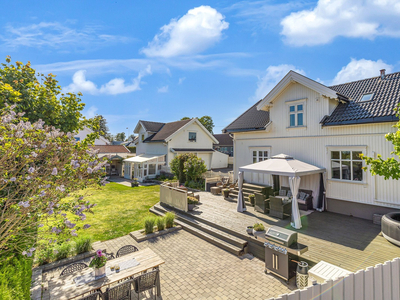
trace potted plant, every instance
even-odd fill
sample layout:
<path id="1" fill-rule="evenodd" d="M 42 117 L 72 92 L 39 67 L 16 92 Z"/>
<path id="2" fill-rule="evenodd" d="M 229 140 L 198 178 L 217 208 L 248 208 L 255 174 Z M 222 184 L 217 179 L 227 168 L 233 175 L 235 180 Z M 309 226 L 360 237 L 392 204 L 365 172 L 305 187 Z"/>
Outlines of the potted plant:
<path id="1" fill-rule="evenodd" d="M 224 198 L 228 198 L 229 197 L 230 189 L 228 188 L 226 188 L 222 190 L 224 197 Z"/>
<path id="2" fill-rule="evenodd" d="M 248 234 L 252 235 L 253 233 L 253 228 L 255 227 L 251 226 L 247 226 L 246 231 Z"/>
<path id="3" fill-rule="evenodd" d="M 191 211 L 192 211 L 197 204 L 198 204 L 198 200 L 194 197 L 190 196 L 187 197 L 188 205 L 188 210 Z"/>
<path id="4" fill-rule="evenodd" d="M 265 238 L 265 233 L 266 233 L 264 225 L 261 223 L 256 223 L 255 225 L 254 223 L 253 230 L 253 234 L 257 239 L 257 237 L 261 237 Z"/>
<path id="5" fill-rule="evenodd" d="M 102 253 L 102 250 L 98 249 L 100 250 L 97 250 L 95 255 L 91 262 L 90 262 L 89 266 L 94 268 L 95 273 L 95 277 L 97 277 L 105 275 L 106 271 L 106 266 L 107 259 L 105 255 L 105 254 Z"/>
<path id="6" fill-rule="evenodd" d="M 250 194 L 248 197 L 250 202 L 253 207 L 254 207 L 255 203 L 255 195 L 254 194 Z"/>
<path id="7" fill-rule="evenodd" d="M 133 182 L 131 182 L 131 187 L 135 187 L 139 186 L 139 184 L 137 180 L 137 178 L 133 178 Z"/>

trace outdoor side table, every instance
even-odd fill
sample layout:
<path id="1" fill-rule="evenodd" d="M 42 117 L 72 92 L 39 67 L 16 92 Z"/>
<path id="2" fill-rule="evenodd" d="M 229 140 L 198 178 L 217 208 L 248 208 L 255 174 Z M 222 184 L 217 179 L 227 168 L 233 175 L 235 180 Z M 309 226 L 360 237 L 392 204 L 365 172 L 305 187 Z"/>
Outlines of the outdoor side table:
<path id="1" fill-rule="evenodd" d="M 212 194 L 217 195 L 221 192 L 221 188 L 219 187 L 211 187 L 211 192 Z"/>

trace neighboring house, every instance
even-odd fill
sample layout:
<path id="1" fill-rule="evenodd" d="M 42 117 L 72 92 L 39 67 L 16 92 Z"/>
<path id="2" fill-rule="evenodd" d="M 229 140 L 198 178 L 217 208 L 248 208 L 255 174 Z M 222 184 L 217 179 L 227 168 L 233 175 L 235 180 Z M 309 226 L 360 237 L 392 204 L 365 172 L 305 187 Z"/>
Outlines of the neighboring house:
<path id="1" fill-rule="evenodd" d="M 234 135 L 234 171 L 236 179 L 239 167 L 267 159 L 274 155 L 282 153 L 290 155 L 298 159 L 325 169 L 326 207 L 329 211 L 371 219 L 374 213 L 384 213 L 400 208 L 400 183 L 395 180 L 386 180 L 379 176 L 372 176 L 370 172 L 361 170 L 365 163 L 359 158 L 359 154 L 375 157 L 380 153 L 383 159 L 392 157 L 393 145 L 384 138 L 386 133 L 395 131 L 393 126 L 397 120 L 394 109 L 400 100 L 400 72 L 386 75 L 382 69 L 381 76 L 328 87 L 295 72 L 291 71 L 270 91 L 266 97 L 255 104 L 222 131 Z M 244 173 L 246 182 L 273 185 L 273 177 L 267 174 Z M 302 180 L 300 188 L 318 190 L 318 184 L 313 180 Z M 278 178 L 281 186 L 288 185 L 287 178 Z M 316 200 L 314 195 L 313 203 L 316 208 Z"/>
<path id="2" fill-rule="evenodd" d="M 92 148 L 99 151 L 97 156 L 100 158 L 106 156 L 110 159 L 110 163 L 106 167 L 106 171 L 107 175 L 114 175 L 118 176 L 123 177 L 123 171 L 122 163 L 124 159 L 129 158 L 135 156 L 135 154 L 130 152 L 124 145 L 93 145 Z"/>
<path id="3" fill-rule="evenodd" d="M 197 118 L 191 119 L 167 123 L 163 123 L 146 121 L 139 121 L 135 128 L 134 133 L 138 134 L 138 139 L 135 140 L 136 146 L 136 157 L 124 161 L 125 165 L 125 178 L 130 178 L 135 177 L 140 181 L 147 177 L 154 177 L 160 173 L 161 169 L 168 171 L 171 160 L 177 155 L 183 153 L 194 153 L 206 163 L 207 169 L 228 167 L 228 155 L 213 150 L 213 144 L 219 143 L 210 132 L 199 122 Z"/>
<path id="4" fill-rule="evenodd" d="M 83 128 L 83 129 L 79 131 L 76 135 L 74 135 L 75 140 L 78 141 L 84 140 L 87 136 L 89 134 L 94 132 L 90 129 L 86 127 Z M 95 140 L 95 145 L 109 145 L 112 143 L 109 141 L 105 138 L 101 136 L 99 138 Z"/>
<path id="5" fill-rule="evenodd" d="M 214 136 L 218 141 L 219 143 L 213 145 L 214 150 L 227 154 L 231 157 L 233 157 L 234 152 L 233 151 L 233 139 L 230 135 L 229 133 L 224 133 L 222 134 L 214 134 Z"/>

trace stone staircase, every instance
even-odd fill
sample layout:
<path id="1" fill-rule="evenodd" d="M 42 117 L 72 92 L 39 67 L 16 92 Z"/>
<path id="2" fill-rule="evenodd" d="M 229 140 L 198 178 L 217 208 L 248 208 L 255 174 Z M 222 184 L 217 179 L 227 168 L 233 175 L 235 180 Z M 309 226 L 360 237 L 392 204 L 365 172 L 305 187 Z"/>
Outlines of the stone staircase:
<path id="1" fill-rule="evenodd" d="M 248 196 L 251 194 L 258 193 L 265 193 L 265 192 L 267 188 L 266 186 L 253 184 L 247 183 L 243 183 L 243 188 L 242 188 L 245 201 L 249 202 Z M 237 200 L 239 190 L 237 186 L 233 191 L 230 192 L 229 197 L 233 199 L 233 200 Z"/>
<path id="2" fill-rule="evenodd" d="M 172 211 L 176 214 L 175 223 L 181 226 L 185 230 L 235 255 L 239 256 L 247 252 L 247 241 L 230 233 L 222 227 L 184 212 L 175 210 L 172 208 L 163 206 L 159 203 L 150 208 L 150 212 L 162 216 L 168 211 Z"/>

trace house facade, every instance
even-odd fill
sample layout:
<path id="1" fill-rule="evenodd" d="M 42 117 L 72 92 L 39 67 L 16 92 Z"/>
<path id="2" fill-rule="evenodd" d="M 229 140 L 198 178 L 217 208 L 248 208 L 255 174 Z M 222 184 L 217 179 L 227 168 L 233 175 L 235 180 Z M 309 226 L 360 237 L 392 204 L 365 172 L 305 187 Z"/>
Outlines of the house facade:
<path id="1" fill-rule="evenodd" d="M 194 153 L 205 162 L 208 169 L 226 167 L 228 164 L 228 155 L 213 150 L 213 144 L 219 143 L 208 130 L 199 122 L 197 118 L 167 123 L 163 123 L 146 121 L 139 121 L 133 132 L 139 135 L 135 141 L 136 149 L 136 157 L 124 161 L 126 170 L 126 178 L 136 178 L 140 181 L 147 177 L 152 178 L 159 174 L 161 170 L 169 171 L 169 164 L 176 155 L 184 153 Z"/>
<path id="2" fill-rule="evenodd" d="M 224 129 L 225 133 L 231 133 L 234 137 L 234 171 L 236 179 L 239 167 L 267 159 L 274 155 L 284 153 L 303 161 L 326 169 L 325 178 L 326 210 L 368 219 L 372 219 L 373 213 L 384 213 L 400 208 L 400 183 L 395 180 L 386 180 L 382 177 L 361 170 L 366 164 L 360 159 L 359 154 L 375 157 L 380 153 L 384 159 L 392 156 L 393 145 L 385 139 L 385 134 L 396 131 L 393 126 L 397 120 L 394 109 L 400 100 L 400 72 L 334 86 L 328 87 L 295 72 L 290 71 L 271 91 L 266 97 L 258 102 Z M 267 174 L 245 173 L 245 181 L 255 183 L 273 185 L 272 176 Z M 309 189 L 316 191 L 319 183 L 317 177 L 302 181 L 300 188 Z M 287 178 L 280 178 L 280 185 L 288 186 Z M 317 200 L 314 194 L 314 208 Z"/>
<path id="3" fill-rule="evenodd" d="M 84 128 L 74 135 L 75 140 L 78 141 L 84 140 L 87 136 L 87 135 L 92 133 L 94 132 L 90 129 L 86 127 L 84 127 Z M 96 139 L 94 144 L 97 145 L 110 145 L 111 143 L 110 141 L 105 138 L 101 136 L 100 137 Z"/>

